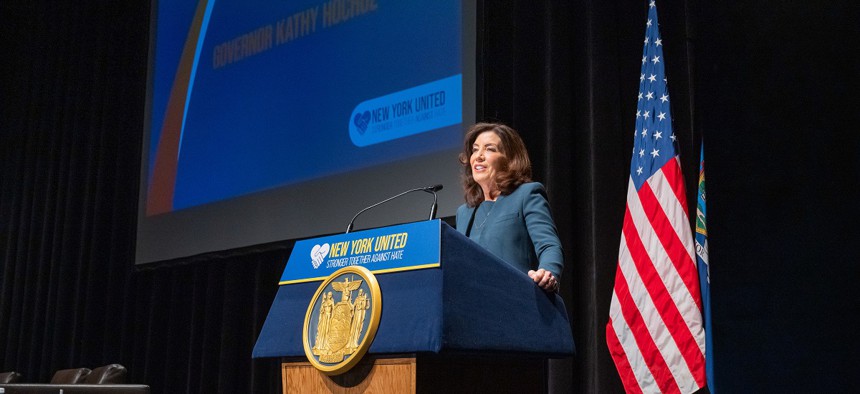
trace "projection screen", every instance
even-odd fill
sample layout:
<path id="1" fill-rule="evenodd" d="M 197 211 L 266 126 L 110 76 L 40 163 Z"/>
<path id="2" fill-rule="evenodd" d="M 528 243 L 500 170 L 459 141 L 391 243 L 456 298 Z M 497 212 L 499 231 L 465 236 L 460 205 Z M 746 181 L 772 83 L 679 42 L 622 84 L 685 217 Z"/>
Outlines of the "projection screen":
<path id="1" fill-rule="evenodd" d="M 475 10 L 470 1 L 432 0 L 339 0 L 319 1 L 193 0 L 153 3 L 150 55 L 138 225 L 136 263 L 141 264 L 248 246 L 342 232 L 356 211 L 407 189 L 440 184 L 439 216 L 451 216 L 462 201 L 457 158 L 464 129 L 475 119 Z M 433 196 L 419 191 L 364 213 L 355 223 L 359 229 L 427 219 Z"/>

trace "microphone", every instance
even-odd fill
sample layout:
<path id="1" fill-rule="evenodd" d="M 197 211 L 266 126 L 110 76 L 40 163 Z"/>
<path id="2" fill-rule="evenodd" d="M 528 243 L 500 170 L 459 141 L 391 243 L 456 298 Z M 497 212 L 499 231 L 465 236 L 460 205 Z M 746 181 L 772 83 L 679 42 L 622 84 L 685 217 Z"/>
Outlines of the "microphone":
<path id="1" fill-rule="evenodd" d="M 433 186 L 425 188 L 425 191 L 433 194 L 434 198 L 434 202 L 431 208 L 430 214 L 428 220 L 434 220 L 436 215 L 437 209 L 437 194 L 436 192 L 442 189 L 444 185 L 438 184 Z"/>
<path id="2" fill-rule="evenodd" d="M 364 212 L 387 202 L 407 194 L 418 191 L 422 191 L 433 194 L 434 198 L 434 202 L 431 208 L 430 218 L 427 220 L 431 220 L 435 218 L 437 207 L 437 196 L 436 192 L 442 189 L 444 185 L 438 184 L 433 186 L 416 188 L 405 191 L 369 206 L 359 211 L 350 221 L 345 233 L 349 233 L 353 229 L 354 223 L 357 217 Z"/>

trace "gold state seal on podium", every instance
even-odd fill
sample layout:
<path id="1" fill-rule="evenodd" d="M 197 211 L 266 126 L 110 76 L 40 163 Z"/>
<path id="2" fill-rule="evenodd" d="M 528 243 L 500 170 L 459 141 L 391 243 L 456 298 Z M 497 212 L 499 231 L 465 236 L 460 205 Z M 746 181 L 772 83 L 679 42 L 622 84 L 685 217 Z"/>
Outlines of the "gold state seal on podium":
<path id="1" fill-rule="evenodd" d="M 375 276 L 366 268 L 359 266 L 351 266 L 340 269 L 332 274 L 322 283 L 313 296 L 306 312 L 303 328 L 303 337 L 304 351 L 311 364 L 326 375 L 337 375 L 346 372 L 360 360 L 370 346 L 375 336 L 380 321 L 382 304 L 381 292 Z"/>

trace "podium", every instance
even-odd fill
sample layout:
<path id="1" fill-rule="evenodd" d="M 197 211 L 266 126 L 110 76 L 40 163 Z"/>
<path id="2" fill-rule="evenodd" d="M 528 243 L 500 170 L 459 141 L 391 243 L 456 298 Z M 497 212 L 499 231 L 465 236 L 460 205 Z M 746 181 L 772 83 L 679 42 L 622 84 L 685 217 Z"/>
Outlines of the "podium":
<path id="1" fill-rule="evenodd" d="M 575 350 L 565 306 L 559 295 L 545 293 L 525 274 L 497 258 L 443 222 L 436 220 L 388 227 L 297 242 L 281 280 L 281 284 L 253 351 L 253 358 L 278 357 L 282 359 L 282 380 L 284 392 L 442 392 L 479 392 L 495 390 L 536 392 L 545 391 L 547 359 L 573 356 Z M 328 273 L 320 268 L 335 270 L 332 261 L 362 264 L 374 273 L 382 293 L 382 312 L 376 336 L 367 353 L 357 365 L 343 375 L 327 376 L 313 368 L 305 357 L 302 334 L 305 315 L 314 293 Z M 374 238 L 380 234 L 404 234 L 397 261 L 376 261 L 370 253 L 345 260 L 329 260 L 317 266 L 311 264 L 311 251 L 322 244 Z"/>

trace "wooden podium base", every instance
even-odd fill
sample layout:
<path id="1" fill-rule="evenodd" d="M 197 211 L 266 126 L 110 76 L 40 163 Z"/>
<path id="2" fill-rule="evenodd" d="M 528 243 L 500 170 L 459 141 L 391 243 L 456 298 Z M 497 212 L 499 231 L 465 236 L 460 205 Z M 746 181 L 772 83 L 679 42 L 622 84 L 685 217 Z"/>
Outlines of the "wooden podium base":
<path id="1" fill-rule="evenodd" d="M 542 358 L 504 355 L 458 355 L 415 354 L 389 357 L 367 356 L 352 369 L 341 375 L 329 377 L 316 370 L 311 364 L 303 359 L 285 359 L 282 363 L 282 381 L 283 393 L 439 393 L 523 392 L 538 393 L 547 392 L 547 360 Z"/>

